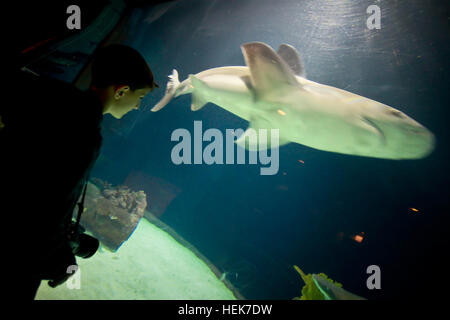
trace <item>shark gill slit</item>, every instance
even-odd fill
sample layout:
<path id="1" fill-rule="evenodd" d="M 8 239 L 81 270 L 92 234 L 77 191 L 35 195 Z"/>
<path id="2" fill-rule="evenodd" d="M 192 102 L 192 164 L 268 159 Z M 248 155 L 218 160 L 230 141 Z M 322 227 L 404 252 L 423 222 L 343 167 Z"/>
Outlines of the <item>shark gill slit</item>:
<path id="1" fill-rule="evenodd" d="M 382 130 L 377 126 L 375 122 L 374 122 L 370 119 L 366 117 L 363 117 L 363 120 L 376 129 L 379 134 L 381 135 L 382 139 L 383 145 L 386 145 L 386 138 Z"/>

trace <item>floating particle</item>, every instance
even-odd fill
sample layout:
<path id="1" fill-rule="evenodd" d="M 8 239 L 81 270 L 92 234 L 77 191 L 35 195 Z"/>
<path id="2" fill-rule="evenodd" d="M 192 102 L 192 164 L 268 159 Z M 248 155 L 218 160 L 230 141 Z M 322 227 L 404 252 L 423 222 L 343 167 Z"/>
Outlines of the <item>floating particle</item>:
<path id="1" fill-rule="evenodd" d="M 359 234 L 354 236 L 353 235 L 352 239 L 359 243 L 360 243 L 362 242 L 364 238 L 363 235 Z"/>

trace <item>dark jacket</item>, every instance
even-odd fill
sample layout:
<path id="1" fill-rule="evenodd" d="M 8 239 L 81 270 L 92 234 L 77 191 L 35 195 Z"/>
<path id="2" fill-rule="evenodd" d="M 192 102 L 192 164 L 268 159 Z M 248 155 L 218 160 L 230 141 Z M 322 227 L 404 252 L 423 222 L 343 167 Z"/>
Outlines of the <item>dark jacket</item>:
<path id="1" fill-rule="evenodd" d="M 24 263 L 29 264 L 28 271 L 42 279 L 46 279 L 65 268 L 67 263 L 75 260 L 68 247 L 67 234 L 74 208 L 86 179 L 99 154 L 102 139 L 100 129 L 102 117 L 102 106 L 99 99 L 91 92 L 84 92 L 64 82 L 20 72 L 8 85 L 8 95 L 13 97 L 12 101 L 0 102 L 0 114 L 4 127 L 0 129 L 0 148 L 2 164 L 0 206 L 0 212 L 3 216 L 3 221 L 12 232 L 13 236 L 10 246 L 13 251 L 22 253 L 14 259 L 13 268 L 23 268 Z"/>

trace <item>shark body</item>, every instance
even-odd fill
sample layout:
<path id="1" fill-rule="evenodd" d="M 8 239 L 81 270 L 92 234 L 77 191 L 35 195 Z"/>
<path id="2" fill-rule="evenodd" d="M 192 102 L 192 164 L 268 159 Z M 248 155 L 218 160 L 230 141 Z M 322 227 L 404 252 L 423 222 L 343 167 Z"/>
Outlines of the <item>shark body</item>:
<path id="1" fill-rule="evenodd" d="M 178 79 L 178 72 L 174 70 L 166 89 L 166 95 L 151 111 L 159 111 L 175 97 L 188 93 L 192 94 L 191 110 L 195 111 L 200 109 L 209 102 L 213 103 L 251 123 L 248 129 L 235 143 L 254 151 L 256 147 L 248 138 L 249 129 L 279 129 L 279 146 L 293 142 L 324 151 L 353 155 L 389 159 L 418 159 L 426 156 L 434 149 L 434 136 L 429 130 L 402 112 L 384 104 L 344 90 L 314 82 L 306 78 L 303 64 L 296 50 L 291 45 L 282 44 L 276 53 L 270 46 L 260 42 L 251 42 L 241 46 L 247 66 L 234 66 L 209 69 L 193 75 L 180 83 Z"/>

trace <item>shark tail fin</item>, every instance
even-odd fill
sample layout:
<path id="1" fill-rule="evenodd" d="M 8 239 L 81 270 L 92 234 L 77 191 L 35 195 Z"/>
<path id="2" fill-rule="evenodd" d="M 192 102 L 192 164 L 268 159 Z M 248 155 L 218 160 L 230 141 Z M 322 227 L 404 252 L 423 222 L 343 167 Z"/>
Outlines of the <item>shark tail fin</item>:
<path id="1" fill-rule="evenodd" d="M 155 112 L 160 110 L 168 104 L 175 95 L 176 92 L 180 85 L 180 83 L 178 77 L 178 73 L 176 69 L 175 68 L 170 76 L 169 74 L 169 82 L 168 80 L 165 96 L 150 110 L 154 112 Z"/>

